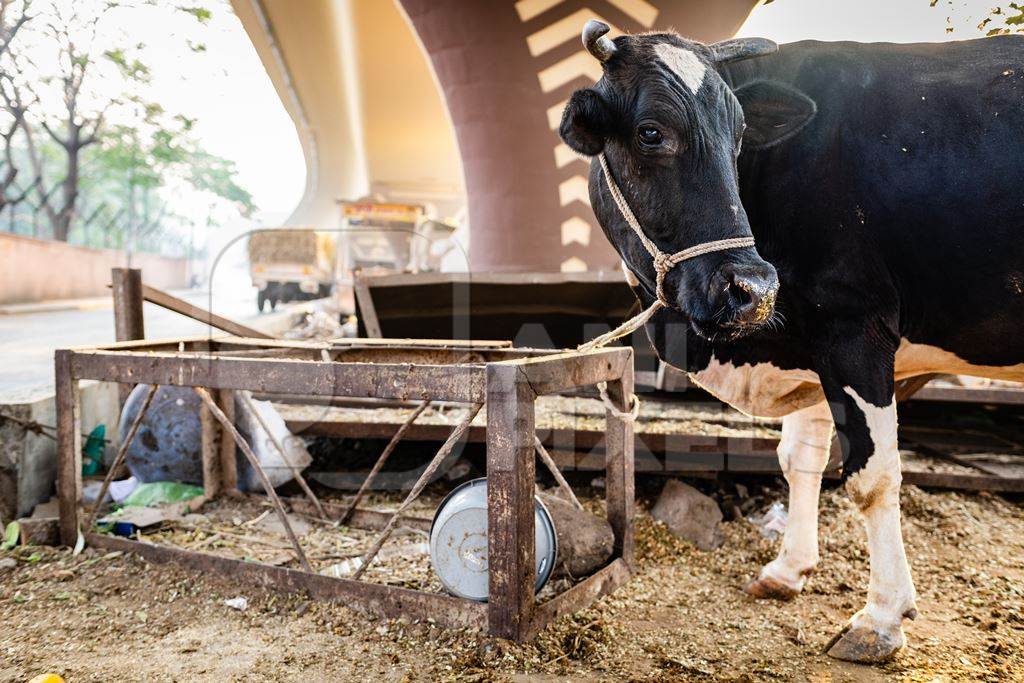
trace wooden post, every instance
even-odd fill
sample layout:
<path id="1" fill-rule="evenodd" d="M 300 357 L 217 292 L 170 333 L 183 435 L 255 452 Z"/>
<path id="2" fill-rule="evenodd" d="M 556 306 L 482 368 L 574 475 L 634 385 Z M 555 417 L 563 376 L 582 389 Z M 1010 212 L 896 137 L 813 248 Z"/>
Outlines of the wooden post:
<path id="1" fill-rule="evenodd" d="M 535 467 L 534 444 L 535 431 L 534 394 L 518 366 L 489 363 L 486 369 L 488 525 L 488 564 L 489 578 L 488 627 L 491 635 L 517 641 L 525 639 L 532 623 L 535 607 Z"/>
<path id="2" fill-rule="evenodd" d="M 236 449 L 236 444 L 220 427 L 219 422 L 216 429 L 220 435 L 219 453 L 220 473 L 220 490 L 224 492 L 238 492 Z M 232 390 L 217 390 L 216 395 L 217 405 L 231 423 L 235 424 L 235 396 Z"/>
<path id="3" fill-rule="evenodd" d="M 607 516 L 615 537 L 615 552 L 624 559 L 630 569 L 634 569 L 634 470 L 634 425 L 632 419 L 620 417 L 606 408 L 606 494 Z M 622 379 L 608 382 L 608 393 L 611 400 L 625 413 L 629 412 L 634 395 L 633 363 L 631 358 L 623 370 Z"/>
<path id="4" fill-rule="evenodd" d="M 111 272 L 112 293 L 115 331 L 115 340 L 119 342 L 145 339 L 144 327 L 142 274 L 140 269 L 113 268 Z M 122 406 L 134 386 L 130 384 L 120 384 L 119 389 L 120 402 Z"/>
<path id="5" fill-rule="evenodd" d="M 204 495 L 208 500 L 212 500 L 221 494 L 223 477 L 221 459 L 222 455 L 221 446 L 222 429 L 205 402 L 200 407 L 201 439 L 201 449 Z"/>
<path id="6" fill-rule="evenodd" d="M 58 489 L 61 543 L 67 546 L 74 546 L 79 532 L 78 504 L 81 496 L 81 430 L 78 380 L 72 376 L 70 364 L 70 351 L 56 350 L 55 355 L 55 398 L 57 427 Z"/>

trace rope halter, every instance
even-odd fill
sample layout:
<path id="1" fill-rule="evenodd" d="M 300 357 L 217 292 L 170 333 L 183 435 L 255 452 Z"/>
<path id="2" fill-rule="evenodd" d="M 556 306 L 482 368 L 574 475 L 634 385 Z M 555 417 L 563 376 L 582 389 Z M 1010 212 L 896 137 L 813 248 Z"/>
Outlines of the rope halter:
<path id="1" fill-rule="evenodd" d="M 611 173 L 605 154 L 601 152 L 598 156 L 609 191 L 621 214 L 651 256 L 656 276 L 656 300 L 652 305 L 615 329 L 579 346 L 579 351 L 588 351 L 605 346 L 613 341 L 630 334 L 641 327 L 661 308 L 671 308 L 670 304 L 665 297 L 663 288 L 665 277 L 678 263 L 710 253 L 724 250 L 755 246 L 754 237 L 740 237 L 704 242 L 672 254 L 666 254 L 646 235 L 622 194 Z"/>

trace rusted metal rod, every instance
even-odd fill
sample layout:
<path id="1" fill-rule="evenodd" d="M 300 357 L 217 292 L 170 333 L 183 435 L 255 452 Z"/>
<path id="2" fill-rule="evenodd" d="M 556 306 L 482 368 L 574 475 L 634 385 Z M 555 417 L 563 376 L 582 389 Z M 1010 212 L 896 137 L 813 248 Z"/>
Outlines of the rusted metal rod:
<path id="1" fill-rule="evenodd" d="M 345 523 L 349 518 L 374 480 L 381 470 L 395 448 L 415 421 L 431 403 L 428 398 L 420 403 L 395 433 L 381 454 L 340 519 L 340 523 Z"/>
<path id="2" fill-rule="evenodd" d="M 105 477 L 95 504 L 86 525 L 86 531 L 91 530 L 108 491 L 109 487 L 114 476 L 124 462 L 128 449 L 133 441 L 155 396 L 159 385 L 151 384 L 141 408 L 135 418 L 125 439 L 120 446 L 118 452 Z"/>
<path id="3" fill-rule="evenodd" d="M 20 426 L 24 429 L 37 435 L 45 437 L 55 441 L 58 439 L 54 434 L 50 434 L 47 430 L 56 432 L 56 426 L 42 423 L 34 420 L 28 420 L 9 415 L 5 413 L 0 412 L 0 422 L 9 421 Z M 81 435 L 86 438 L 90 438 L 92 435 L 83 431 Z M 104 444 L 109 443 L 110 439 L 104 438 L 102 440 Z"/>
<path id="4" fill-rule="evenodd" d="M 453 430 L 448 438 L 435 455 L 402 503 L 392 516 L 371 547 L 362 557 L 359 566 L 353 575 L 353 579 L 358 580 L 379 552 L 385 541 L 389 538 L 401 516 L 420 494 L 444 460 L 469 428 L 472 422 L 483 406 L 483 403 L 475 403 L 470 407 L 469 414 Z"/>
<path id="5" fill-rule="evenodd" d="M 152 303 L 202 323 L 240 337 L 259 339 L 274 339 L 269 335 L 260 331 L 201 308 L 161 290 L 140 282 L 141 288 L 141 298 L 148 302 Z"/>
<path id="6" fill-rule="evenodd" d="M 298 467 L 291 462 L 282 443 L 277 439 L 261 414 L 256 408 L 250 393 L 245 391 L 239 393 L 246 408 L 254 417 L 271 441 L 285 463 L 289 468 L 293 476 L 316 509 L 321 519 L 327 521 L 328 517 L 321 503 L 306 481 Z"/>
<path id="7" fill-rule="evenodd" d="M 258 459 L 249 445 L 213 399 L 204 387 L 194 387 L 195 391 L 202 399 L 210 411 L 232 437 L 258 475 L 268 496 L 272 500 L 283 527 L 303 568 L 307 571 L 312 572 L 311 567 L 292 528 L 282 504 Z"/>
<path id="8" fill-rule="evenodd" d="M 584 508 L 567 482 L 554 461 L 543 445 L 540 439 L 535 434 L 534 438 L 536 450 L 541 460 L 553 476 L 561 489 L 566 495 L 573 506 L 582 511 Z"/>

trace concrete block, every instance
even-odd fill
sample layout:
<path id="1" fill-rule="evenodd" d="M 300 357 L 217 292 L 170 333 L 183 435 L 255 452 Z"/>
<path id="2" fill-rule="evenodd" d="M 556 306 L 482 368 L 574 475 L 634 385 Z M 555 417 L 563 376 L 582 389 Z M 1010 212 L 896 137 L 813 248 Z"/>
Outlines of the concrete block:
<path id="1" fill-rule="evenodd" d="M 42 435 L 9 421 L 0 420 L 0 517 L 7 520 L 31 514 L 35 505 L 48 499 L 54 494 L 56 473 L 56 442 L 48 436 Z M 99 424 L 106 424 L 107 449 L 117 448 L 117 423 L 119 412 L 117 384 L 87 381 L 81 383 L 82 427 L 86 434 Z M 51 389 L 43 392 L 15 397 L 0 405 L 0 412 L 19 419 L 51 426 L 56 424 L 54 398 Z"/>

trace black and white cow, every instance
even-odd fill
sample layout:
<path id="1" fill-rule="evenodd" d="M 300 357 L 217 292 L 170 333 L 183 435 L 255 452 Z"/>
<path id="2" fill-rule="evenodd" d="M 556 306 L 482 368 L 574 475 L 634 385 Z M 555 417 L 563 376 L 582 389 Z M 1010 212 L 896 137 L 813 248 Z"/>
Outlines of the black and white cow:
<path id="1" fill-rule="evenodd" d="M 791 599 L 800 591 L 818 561 L 817 514 L 819 490 L 834 425 L 843 443 L 845 487 L 865 519 L 870 556 L 870 583 L 866 606 L 855 614 L 828 650 L 834 657 L 861 662 L 885 661 L 905 644 L 902 621 L 917 614 L 917 603 L 901 536 L 899 501 L 900 473 L 894 381 L 936 371 L 1024 381 L 1024 37 L 1000 37 L 944 44 L 875 44 L 804 42 L 778 46 L 764 39 L 738 39 L 707 46 L 666 33 L 607 38 L 604 24 L 589 22 L 583 41 L 604 67 L 597 85 L 572 94 L 559 130 L 567 145 L 587 156 L 603 155 L 608 171 L 647 238 L 668 255 L 703 242 L 753 235 L 757 246 L 716 251 L 679 263 L 664 275 L 664 302 L 646 328 L 660 356 L 724 401 L 750 415 L 784 416 L 779 458 L 790 487 L 789 520 L 780 552 L 746 588 L 755 597 Z M 658 290 L 653 258 L 617 204 L 600 164 L 594 162 L 590 179 L 591 202 L 605 234 L 618 251 L 644 306 L 654 304 Z"/>

